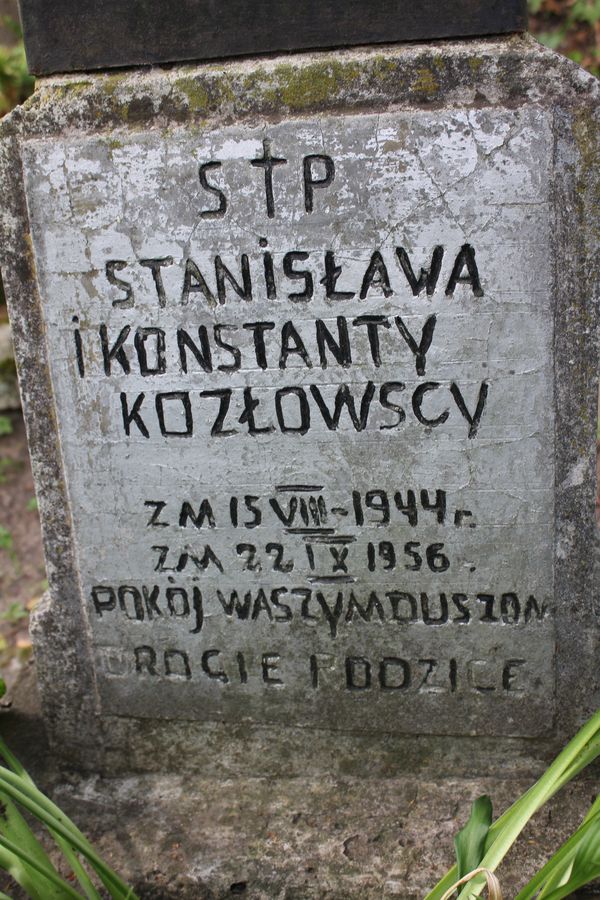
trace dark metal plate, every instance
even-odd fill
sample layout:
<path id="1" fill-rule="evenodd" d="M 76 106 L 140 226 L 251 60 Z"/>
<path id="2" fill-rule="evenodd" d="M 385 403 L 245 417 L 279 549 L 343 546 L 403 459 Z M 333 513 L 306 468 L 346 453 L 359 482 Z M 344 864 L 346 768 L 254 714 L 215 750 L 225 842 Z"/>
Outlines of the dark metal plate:
<path id="1" fill-rule="evenodd" d="M 527 23 L 526 0 L 82 0 L 20 0 L 27 57 L 30 70 L 36 74 L 194 60 L 314 48 L 496 34 L 525 30 Z"/>

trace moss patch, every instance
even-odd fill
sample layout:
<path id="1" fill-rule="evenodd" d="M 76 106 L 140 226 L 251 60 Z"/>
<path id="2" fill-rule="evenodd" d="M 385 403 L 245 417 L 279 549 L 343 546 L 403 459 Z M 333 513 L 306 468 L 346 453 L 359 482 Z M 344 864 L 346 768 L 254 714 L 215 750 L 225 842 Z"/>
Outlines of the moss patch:
<path id="1" fill-rule="evenodd" d="M 428 95 L 432 95 L 438 92 L 439 88 L 439 83 L 433 72 L 428 67 L 421 67 L 417 69 L 416 79 L 413 84 L 414 91 Z"/>
<path id="2" fill-rule="evenodd" d="M 192 77 L 180 77 L 175 82 L 175 88 L 186 96 L 191 111 L 207 112 L 209 107 L 209 95 L 205 87 L 199 80 Z"/>

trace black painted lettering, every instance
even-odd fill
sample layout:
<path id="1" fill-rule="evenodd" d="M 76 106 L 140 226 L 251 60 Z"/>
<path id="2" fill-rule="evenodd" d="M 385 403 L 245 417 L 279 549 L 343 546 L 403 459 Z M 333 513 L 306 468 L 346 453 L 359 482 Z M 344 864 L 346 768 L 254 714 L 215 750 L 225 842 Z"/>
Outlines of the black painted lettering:
<path id="1" fill-rule="evenodd" d="M 155 585 L 150 589 L 147 585 L 142 585 L 142 593 L 147 617 L 150 621 L 155 618 L 159 618 L 163 616 L 163 612 L 158 605 L 158 599 L 160 592 L 160 586 Z"/>
<path id="2" fill-rule="evenodd" d="M 131 620 L 143 621 L 144 617 L 144 607 L 140 591 L 134 586 L 122 585 L 118 587 L 117 593 L 120 608 L 127 618 Z M 132 614 L 130 614 L 127 603 L 127 597 L 131 597 L 133 606 Z"/>
<path id="3" fill-rule="evenodd" d="M 324 189 L 333 182 L 335 175 L 335 167 L 333 159 L 329 156 L 324 154 L 314 154 L 304 157 L 303 164 L 303 178 L 304 184 L 305 206 L 306 212 L 313 213 L 314 196 L 314 188 Z M 319 178 L 315 177 L 313 170 L 315 163 L 323 170 L 323 177 Z"/>
<path id="4" fill-rule="evenodd" d="M 248 684 L 248 674 L 244 656 L 242 652 L 237 652 L 236 656 L 241 684 Z"/>
<path id="5" fill-rule="evenodd" d="M 336 394 L 334 412 L 330 412 L 318 386 L 314 385 L 309 386 L 311 393 L 316 402 L 328 429 L 334 431 L 338 429 L 341 415 L 344 408 L 346 408 L 353 425 L 357 432 L 365 430 L 368 420 L 371 404 L 375 391 L 375 385 L 370 380 L 366 385 L 360 405 L 360 416 L 356 413 L 355 399 L 347 384 L 340 385 Z"/>
<path id="6" fill-rule="evenodd" d="M 458 284 L 470 284 L 476 297 L 480 297 L 484 296 L 484 292 L 481 286 L 480 278 L 477 265 L 475 259 L 475 249 L 470 245 L 465 243 L 462 247 L 456 259 L 446 290 L 446 296 L 452 296 Z M 462 274 L 465 268 L 467 269 L 467 275 Z"/>
<path id="7" fill-rule="evenodd" d="M 365 299 L 370 288 L 375 287 L 381 289 L 385 298 L 393 294 L 386 265 L 380 252 L 375 250 L 372 256 L 363 279 L 360 294 L 360 299 Z"/>
<path id="8" fill-rule="evenodd" d="M 201 590 L 196 586 L 193 587 L 193 606 L 195 614 L 195 626 L 190 633 L 197 634 L 201 632 L 204 620 L 203 601 Z"/>
<path id="9" fill-rule="evenodd" d="M 265 283 L 267 290 L 267 299 L 277 299 L 277 292 L 275 278 L 273 259 L 272 255 L 269 251 L 263 252 L 263 264 L 265 279 Z M 267 247 L 268 243 L 266 239 L 260 237 L 259 244 L 262 248 Z"/>
<path id="10" fill-rule="evenodd" d="M 184 588 L 168 587 L 166 593 L 167 603 L 169 614 L 174 617 L 188 617 L 190 614 L 190 606 L 187 592 Z"/>
<path id="11" fill-rule="evenodd" d="M 212 660 L 216 661 L 221 654 L 219 650 L 215 649 L 206 650 L 202 655 L 201 660 L 202 669 L 212 680 L 216 680 L 225 684 L 229 683 L 229 679 L 225 672 L 222 668 L 214 668 L 210 665 Z"/>
<path id="12" fill-rule="evenodd" d="M 208 182 L 207 177 L 207 172 L 216 169 L 220 169 L 223 164 L 219 161 L 210 161 L 199 166 L 199 180 L 202 188 L 219 199 L 219 206 L 215 209 L 202 210 L 200 213 L 201 218 L 208 219 L 222 218 L 226 214 L 227 208 L 227 199 L 223 191 Z"/>
<path id="13" fill-rule="evenodd" d="M 274 615 L 273 617 L 276 622 L 288 622 L 292 620 L 293 616 L 290 606 L 281 602 L 280 595 L 289 593 L 286 588 L 276 588 L 271 591 L 270 597 L 270 601 L 274 611 Z M 268 544 L 266 550 L 269 553 L 269 547 L 277 546 L 280 547 L 280 545 L 276 545 Z M 286 571 L 285 567 L 280 567 L 277 571 Z"/>
<path id="14" fill-rule="evenodd" d="M 106 612 L 116 609 L 116 594 L 113 588 L 109 586 L 94 586 L 91 591 L 92 599 L 95 611 L 100 618 Z"/>
<path id="15" fill-rule="evenodd" d="M 393 422 L 380 425 L 380 430 L 391 430 L 396 428 L 405 421 L 406 416 L 403 408 L 396 403 L 390 401 L 389 397 L 392 394 L 401 392 L 405 390 L 405 384 L 401 382 L 386 382 L 380 387 L 379 400 L 380 404 L 384 409 L 392 411 L 396 414 L 396 418 Z"/>
<path id="16" fill-rule="evenodd" d="M 112 347 L 109 344 L 107 326 L 101 323 L 99 330 L 104 367 L 104 372 L 109 377 L 112 373 L 111 365 L 113 360 L 117 361 L 125 374 L 129 374 L 131 370 L 129 360 L 125 352 L 124 345 L 131 331 L 131 326 L 127 325 L 122 328 L 117 338 Z"/>
<path id="17" fill-rule="evenodd" d="M 209 528 L 215 528 L 215 519 L 213 510 L 210 501 L 206 498 L 201 501 L 197 514 L 195 513 L 193 507 L 187 500 L 182 503 L 179 518 L 179 527 L 187 527 L 190 521 L 196 529 L 201 529 L 206 522 Z"/>
<path id="18" fill-rule="evenodd" d="M 147 527 L 167 527 L 170 523 L 159 521 L 160 516 L 166 505 L 166 501 L 158 501 L 148 500 L 143 502 L 145 507 L 154 508 L 151 516 L 147 523 Z"/>
<path id="19" fill-rule="evenodd" d="M 278 665 L 280 661 L 280 655 L 273 653 L 262 655 L 261 667 L 262 671 L 262 678 L 264 683 L 269 684 L 278 685 L 283 684 L 283 680 L 274 674 L 278 669 Z"/>
<path id="20" fill-rule="evenodd" d="M 242 279 L 243 284 L 240 285 L 229 269 L 223 263 L 221 258 L 218 254 L 214 260 L 218 297 L 221 304 L 226 303 L 226 280 L 230 284 L 236 294 L 245 301 L 252 301 L 252 286 L 248 255 L 243 253 L 240 259 Z"/>
<path id="21" fill-rule="evenodd" d="M 179 354 L 180 365 L 183 373 L 188 374 L 187 350 L 191 352 L 203 370 L 209 373 L 213 371 L 210 343 L 206 326 L 202 325 L 198 327 L 198 333 L 199 347 L 190 336 L 188 332 L 182 328 L 177 328 L 177 343 Z"/>
<path id="22" fill-rule="evenodd" d="M 247 424 L 249 434 L 254 435 L 270 433 L 274 431 L 274 425 L 269 425 L 259 426 L 256 422 L 254 413 L 260 404 L 260 401 L 253 396 L 251 387 L 245 387 L 243 391 L 243 397 L 244 409 L 238 420 L 240 424 Z"/>
<path id="23" fill-rule="evenodd" d="M 502 622 L 505 624 L 518 624 L 520 617 L 520 603 L 518 597 L 515 593 L 504 593 L 501 597 L 500 609 Z"/>
<path id="24" fill-rule="evenodd" d="M 155 398 L 155 405 L 160 431 L 163 436 L 169 436 L 190 437 L 193 433 L 193 419 L 189 392 L 185 391 L 177 391 L 173 392 L 158 393 Z M 165 409 L 164 405 L 166 402 L 171 403 L 180 403 L 183 412 L 184 424 L 183 430 L 179 430 L 167 429 L 165 421 Z"/>
<path id="25" fill-rule="evenodd" d="M 211 429 L 211 436 L 225 437 L 237 433 L 236 429 L 223 429 L 223 425 L 230 406 L 232 392 L 230 388 L 205 391 L 200 392 L 200 397 L 215 398 L 220 400 L 219 408 Z"/>
<path id="26" fill-rule="evenodd" d="M 113 307 L 126 308 L 131 308 L 134 304 L 134 294 L 132 284 L 120 278 L 115 275 L 115 271 L 121 271 L 127 267 L 127 262 L 122 260 L 108 260 L 105 265 L 105 272 L 107 279 L 111 285 L 117 287 L 125 293 L 124 297 L 114 299 L 112 302 Z"/>
<path id="27" fill-rule="evenodd" d="M 197 293 L 202 293 L 206 300 L 212 305 L 217 304 L 215 298 L 210 290 L 204 277 L 195 262 L 191 259 L 187 259 L 186 261 L 183 285 L 181 299 L 181 304 L 187 304 L 189 301 L 190 294 Z"/>
<path id="28" fill-rule="evenodd" d="M 235 330 L 237 326 L 225 324 L 214 324 L 214 340 L 216 345 L 230 354 L 233 359 L 233 363 L 229 364 L 221 364 L 217 367 L 219 371 L 226 372 L 233 372 L 238 371 L 241 367 L 241 354 L 240 349 L 222 340 L 222 330 Z"/>
<path id="29" fill-rule="evenodd" d="M 192 677 L 188 654 L 184 651 L 176 650 L 166 650 L 164 653 L 164 661 L 165 675 L 168 677 L 183 677 L 188 681 Z"/>
<path id="30" fill-rule="evenodd" d="M 128 398 L 126 393 L 120 392 L 120 398 L 121 408 L 124 428 L 126 436 L 130 436 L 131 423 L 134 422 L 139 431 L 145 438 L 149 438 L 149 432 L 140 414 L 140 410 L 145 398 L 145 393 L 140 393 L 135 400 L 130 411 Z"/>
<path id="31" fill-rule="evenodd" d="M 247 510 L 252 513 L 252 519 L 244 523 L 244 527 L 251 529 L 259 526 L 262 521 L 262 513 L 258 504 L 256 503 L 261 499 L 257 496 L 253 495 L 244 495 L 244 505 Z"/>
<path id="32" fill-rule="evenodd" d="M 428 269 L 423 267 L 420 270 L 419 277 L 417 278 L 412 267 L 407 251 L 402 247 L 396 248 L 396 253 L 398 260 L 410 286 L 413 296 L 419 296 L 425 287 L 427 296 L 432 296 L 435 292 L 441 270 L 444 254 L 444 248 L 439 245 L 434 248 L 431 263 Z"/>
<path id="33" fill-rule="evenodd" d="M 405 625 L 418 621 L 418 608 L 416 599 L 411 593 L 400 591 L 390 591 L 385 596 L 390 600 L 392 611 L 392 620 Z M 405 604 L 404 608 L 407 613 L 401 613 L 401 604 Z"/>
<path id="34" fill-rule="evenodd" d="M 519 672 L 517 671 L 527 664 L 525 659 L 512 659 L 506 661 L 502 672 L 502 687 L 505 692 L 522 693 L 523 689 L 518 686 L 514 686 L 513 682 L 517 679 Z"/>
<path id="35" fill-rule="evenodd" d="M 354 592 L 350 592 L 345 619 L 346 622 L 352 622 L 357 617 L 365 622 L 371 622 L 374 616 L 381 622 L 385 622 L 385 615 L 384 610 L 378 595 L 374 592 L 370 593 L 366 606 L 359 603 L 354 594 Z"/>
<path id="36" fill-rule="evenodd" d="M 360 691 L 370 689 L 372 682 L 371 664 L 365 657 L 347 657 L 345 661 L 346 683 L 346 688 L 350 691 Z"/>
<path id="37" fill-rule="evenodd" d="M 85 374 L 85 369 L 83 353 L 83 347 L 81 335 L 79 328 L 74 328 L 74 337 L 76 357 L 78 372 L 79 376 L 83 378 Z M 78 316 L 73 316 L 72 320 L 75 324 L 79 321 Z"/>
<path id="38" fill-rule="evenodd" d="M 297 270 L 293 268 L 296 261 L 304 261 L 309 258 L 309 253 L 302 251 L 293 251 L 285 254 L 283 261 L 283 266 L 284 274 L 291 280 L 300 280 L 304 281 L 304 291 L 288 293 L 288 298 L 295 302 L 309 301 L 313 297 L 314 289 L 313 276 L 309 270 Z"/>
<path id="39" fill-rule="evenodd" d="M 342 300 L 354 298 L 355 293 L 351 291 L 336 291 L 336 285 L 342 271 L 342 267 L 336 265 L 334 251 L 326 251 L 325 256 L 325 277 L 319 283 L 325 286 L 327 299 L 336 300 Z"/>
<path id="40" fill-rule="evenodd" d="M 396 492 L 394 496 L 394 501 L 397 508 L 400 512 L 406 516 L 411 526 L 416 527 L 418 523 L 418 512 L 416 502 L 416 496 L 414 491 L 410 489 L 406 492 L 406 502 L 404 502 L 401 492 Z"/>
<path id="41" fill-rule="evenodd" d="M 446 422 L 449 416 L 449 411 L 445 410 L 435 418 L 428 418 L 423 414 L 422 409 L 423 401 L 426 393 L 437 390 L 441 384 L 434 382 L 425 382 L 417 387 L 413 395 L 412 402 L 412 406 L 415 416 L 420 423 L 429 427 L 436 427 Z"/>
<path id="42" fill-rule="evenodd" d="M 449 617 L 447 595 L 442 592 L 439 596 L 439 613 L 437 616 L 432 614 L 430 610 L 430 603 L 428 594 L 423 591 L 420 595 L 420 600 L 423 619 L 424 624 L 429 625 L 442 625 L 447 623 Z"/>
<path id="43" fill-rule="evenodd" d="M 134 344 L 137 354 L 140 373 L 144 377 L 164 374 L 166 370 L 166 363 L 165 352 L 166 346 L 165 337 L 165 333 L 162 329 L 155 327 L 140 328 L 135 331 Z M 148 358 L 147 343 L 149 339 L 154 339 L 154 365 L 149 365 Z"/>
<path id="44" fill-rule="evenodd" d="M 533 619 L 537 621 L 543 621 L 547 612 L 547 607 L 545 603 L 542 603 L 541 608 L 534 595 L 529 595 L 525 605 L 524 614 L 524 619 L 525 623 L 529 623 Z"/>
<path id="45" fill-rule="evenodd" d="M 168 571 L 176 571 L 173 567 L 164 566 L 169 553 L 169 547 L 162 545 L 156 545 L 151 547 L 151 551 L 158 553 L 158 558 L 153 571 L 163 572 Z"/>
<path id="46" fill-rule="evenodd" d="M 491 594 L 479 593 L 481 594 L 477 594 L 477 601 L 483 604 L 485 608 L 484 613 L 481 617 L 481 621 L 484 622 L 496 623 L 500 620 L 494 615 L 495 596 Z"/>
<path id="47" fill-rule="evenodd" d="M 322 319 L 316 319 L 315 323 L 316 331 L 316 337 L 321 367 L 325 370 L 328 366 L 327 355 L 325 349 L 325 345 L 329 349 L 336 361 L 336 363 L 344 368 L 348 368 L 352 362 L 351 349 L 347 322 L 344 317 L 339 316 L 336 320 L 338 335 L 336 340 L 330 330 Z"/>
<path id="48" fill-rule="evenodd" d="M 136 673 L 141 674 L 145 672 L 150 675 L 157 676 L 159 674 L 156 668 L 156 652 L 151 646 L 142 646 L 134 648 L 135 665 Z"/>
<path id="49" fill-rule="evenodd" d="M 282 433 L 299 434 L 303 435 L 307 433 L 310 427 L 310 407 L 304 389 L 300 387 L 288 387 L 277 390 L 275 394 L 275 407 L 278 424 Z M 298 414 L 295 418 L 298 424 L 291 425 L 284 415 L 283 400 L 288 397 L 295 397 L 298 402 Z"/>
<path id="50" fill-rule="evenodd" d="M 316 600 L 322 611 L 329 626 L 331 639 L 337 636 L 338 624 L 343 613 L 344 605 L 344 598 L 343 593 L 338 592 L 334 606 L 330 606 L 322 592 L 316 592 Z"/>
<path id="51" fill-rule="evenodd" d="M 432 503 L 430 499 L 430 495 L 428 490 L 422 489 L 420 492 L 420 499 L 422 508 L 426 511 L 436 512 L 437 523 L 444 524 L 445 520 L 447 503 L 446 500 L 446 491 L 437 489 L 435 493 L 435 499 Z"/>
<path id="52" fill-rule="evenodd" d="M 456 608 L 461 614 L 459 617 L 453 617 L 453 622 L 460 624 L 468 624 L 471 619 L 471 614 L 468 608 L 468 598 L 466 594 L 460 593 L 454 593 L 452 596 L 452 602 Z"/>
<path id="53" fill-rule="evenodd" d="M 406 325 L 403 319 L 399 316 L 395 316 L 395 322 L 398 330 L 412 352 L 415 356 L 416 370 L 418 376 L 424 375 L 426 370 L 426 355 L 431 345 L 437 319 L 435 315 L 431 315 L 427 319 L 423 327 L 420 342 L 418 344 Z"/>
<path id="54" fill-rule="evenodd" d="M 267 214 L 269 218 L 274 218 L 275 214 L 275 209 L 273 189 L 273 169 L 278 166 L 285 165 L 288 161 L 284 158 L 273 157 L 271 151 L 271 140 L 266 137 L 263 141 L 263 156 L 249 162 L 254 167 L 262 168 L 264 171 L 265 191 Z"/>
<path id="55" fill-rule="evenodd" d="M 150 268 L 155 286 L 159 303 L 159 307 L 165 307 L 167 300 L 161 273 L 161 268 L 172 265 L 174 261 L 172 256 L 161 258 L 140 260 L 140 265 Z"/>
<path id="56" fill-rule="evenodd" d="M 372 361 L 377 368 L 381 365 L 379 331 L 379 327 L 390 328 L 390 324 L 386 316 L 364 315 L 353 320 L 353 326 L 366 326 Z"/>
<path id="57" fill-rule="evenodd" d="M 450 391 L 461 414 L 465 419 L 469 426 L 468 437 L 471 439 L 476 436 L 483 413 L 486 405 L 489 389 L 489 384 L 485 381 L 481 383 L 475 412 L 471 415 L 467 407 L 462 393 L 457 384 L 453 382 L 450 387 Z"/>
<path id="58" fill-rule="evenodd" d="M 275 327 L 275 323 L 271 321 L 261 321 L 257 322 L 244 323 L 242 327 L 246 330 L 252 331 L 256 360 L 259 367 L 265 371 L 268 367 L 268 361 L 267 363 L 264 335 L 266 331 L 272 331 Z"/>
<path id="59" fill-rule="evenodd" d="M 237 591 L 232 591 L 228 599 L 218 588 L 217 590 L 217 597 L 224 611 L 227 616 L 233 618 L 234 612 L 239 620 L 244 621 L 249 619 L 252 602 L 252 596 L 251 592 L 246 592 L 242 601 Z"/>
<path id="60" fill-rule="evenodd" d="M 386 657 L 381 660 L 379 668 L 379 681 L 381 690 L 386 692 L 407 690 L 410 686 L 411 680 L 410 664 L 405 660 L 397 657 Z"/>
<path id="61" fill-rule="evenodd" d="M 282 327 L 281 338 L 281 354 L 279 362 L 279 369 L 286 369 L 289 355 L 296 355 L 300 357 L 307 368 L 312 368 L 312 363 L 304 343 L 300 335 L 291 321 L 286 321 Z"/>

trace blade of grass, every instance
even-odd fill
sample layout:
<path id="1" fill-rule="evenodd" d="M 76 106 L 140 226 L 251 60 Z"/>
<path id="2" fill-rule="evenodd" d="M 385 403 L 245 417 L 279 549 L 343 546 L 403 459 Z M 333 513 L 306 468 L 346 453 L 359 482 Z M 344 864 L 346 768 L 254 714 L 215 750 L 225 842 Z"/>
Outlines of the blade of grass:
<path id="1" fill-rule="evenodd" d="M 13 799 L 27 809 L 48 827 L 55 831 L 68 842 L 74 849 L 83 854 L 94 869 L 105 886 L 110 891 L 117 891 L 111 895 L 118 898 L 128 897 L 135 898 L 130 889 L 119 877 L 98 855 L 91 845 L 68 819 L 61 812 L 61 820 L 47 810 L 45 804 L 52 804 L 37 788 L 5 768 L 0 766 L 0 791 L 4 791 Z"/>
<path id="2" fill-rule="evenodd" d="M 57 896 L 64 896 L 81 900 L 81 895 L 56 874 L 54 870 L 41 864 L 36 860 L 28 856 L 27 852 L 13 842 L 0 835 L 0 846 L 13 855 L 25 862 L 27 866 L 34 870 L 45 879 L 37 884 L 41 891 L 48 888 L 47 882 L 61 889 L 62 893 Z M 48 896 L 48 893 L 39 895 L 43 898 Z"/>
<path id="3" fill-rule="evenodd" d="M 537 811 L 557 791 L 557 783 L 563 784 L 565 772 L 575 774 L 581 770 L 584 758 L 590 763 L 600 752 L 600 741 L 595 740 L 600 730 L 600 709 L 588 721 L 561 752 L 534 786 L 511 809 L 510 814 L 501 829 L 495 835 L 490 828 L 490 837 L 487 850 L 481 862 L 482 867 L 494 871 L 497 867 L 529 820 Z M 477 878 L 459 894 L 459 900 L 479 896 L 485 885 L 485 880 Z"/>
<path id="4" fill-rule="evenodd" d="M 561 898 L 576 895 L 578 890 L 589 883 L 600 875 L 600 818 L 594 817 L 585 835 L 580 841 L 573 861 L 569 878 L 558 887 L 547 894 L 547 900 L 561 900 Z"/>
<path id="5" fill-rule="evenodd" d="M 83 890 L 89 900 L 101 900 L 100 895 L 93 884 L 88 874 L 70 844 L 59 835 L 51 829 L 48 829 L 50 833 L 63 853 Z M 4 758 L 12 772 L 37 789 L 34 781 L 20 762 L 12 753 L 2 738 L 0 736 L 0 753 Z M 47 807 L 52 809 L 57 818 L 68 819 L 57 806 L 48 800 Z M 72 827 L 78 831 L 72 822 Z"/>
<path id="6" fill-rule="evenodd" d="M 44 894 L 40 890 L 40 875 L 31 869 L 19 858 L 0 846 L 0 868 L 9 874 L 14 880 L 18 884 L 23 888 L 30 900 L 44 900 L 48 895 L 48 890 L 53 890 L 47 881 L 44 884 L 47 889 Z"/>
<path id="7" fill-rule="evenodd" d="M 582 837 L 587 831 L 590 826 L 600 815 L 600 795 L 592 805 L 586 816 L 579 827 L 574 833 L 559 849 L 552 857 L 520 891 L 515 900 L 531 900 L 543 886 L 543 890 L 540 896 L 540 900 L 549 889 L 558 885 L 559 876 L 563 876 L 575 855 Z"/>
<path id="8" fill-rule="evenodd" d="M 58 873 L 52 864 L 48 856 L 14 803 L 6 794 L 0 792 L 0 833 L 26 851 L 29 858 L 50 869 L 58 876 Z M 48 887 L 42 900 L 53 900 L 57 895 Z M 27 867 L 24 862 L 15 860 L 14 868 L 21 866 Z M 14 878 L 22 884 L 22 878 Z"/>
<path id="9" fill-rule="evenodd" d="M 600 710 L 598 710 L 565 747 L 540 779 L 519 798 L 490 828 L 486 845 L 486 853 L 480 865 L 493 872 L 527 822 L 536 811 L 561 788 L 600 754 Z M 424 900 L 440 900 L 446 890 L 457 880 L 457 866 L 453 866 L 434 887 Z M 461 892 L 460 900 L 479 895 L 485 884 L 484 880 L 477 879 Z"/>

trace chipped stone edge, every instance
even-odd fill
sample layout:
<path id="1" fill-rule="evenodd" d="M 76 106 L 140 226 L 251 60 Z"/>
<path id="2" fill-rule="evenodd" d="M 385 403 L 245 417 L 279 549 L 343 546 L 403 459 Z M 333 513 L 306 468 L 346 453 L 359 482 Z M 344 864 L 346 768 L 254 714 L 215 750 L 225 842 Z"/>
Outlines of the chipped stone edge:
<path id="1" fill-rule="evenodd" d="M 35 95 L 0 124 L 0 182 L 5 200 L 0 216 L 0 255 L 12 321 L 28 434 L 42 517 L 50 593 L 34 619 L 33 630 L 45 717 L 50 739 L 65 761 L 100 770 L 194 768 L 222 774 L 259 768 L 267 774 L 318 771 L 361 772 L 368 753 L 370 775 L 433 769 L 439 774 L 485 770 L 491 750 L 510 759 L 507 770 L 526 771 L 553 751 L 550 743 L 532 740 L 370 736 L 248 724 L 145 722 L 98 715 L 73 551 L 73 537 L 49 372 L 43 320 L 30 234 L 21 230 L 27 214 L 20 155 L 21 144 L 29 138 L 106 131 L 118 146 L 119 132 L 146 127 L 202 129 L 241 120 L 271 121 L 312 114 L 420 108 L 426 109 L 534 104 L 555 107 L 555 244 L 564 265 L 554 278 L 555 324 L 567 337 L 556 349 L 557 546 L 556 589 L 559 611 L 557 740 L 561 741 L 598 702 L 598 675 L 593 663 L 597 637 L 593 605 L 595 584 L 593 572 L 596 410 L 600 260 L 598 228 L 583 229 L 600 220 L 600 85 L 592 76 L 525 36 L 475 41 L 454 41 L 300 54 L 274 58 L 39 79 Z"/>

